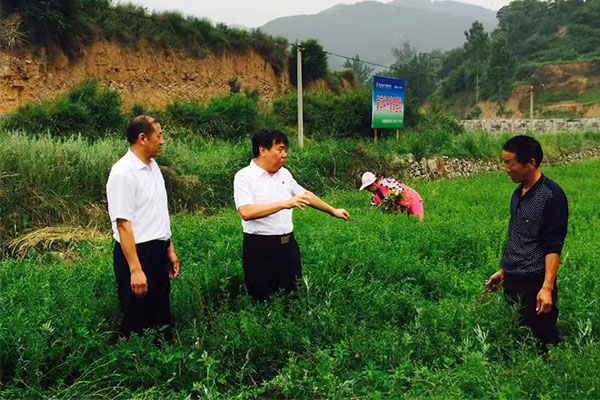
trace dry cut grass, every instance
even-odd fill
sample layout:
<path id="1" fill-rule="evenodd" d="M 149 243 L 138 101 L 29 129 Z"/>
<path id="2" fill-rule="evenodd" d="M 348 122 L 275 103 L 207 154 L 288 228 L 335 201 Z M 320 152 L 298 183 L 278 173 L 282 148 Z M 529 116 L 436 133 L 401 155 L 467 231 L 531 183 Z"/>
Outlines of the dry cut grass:
<path id="1" fill-rule="evenodd" d="M 26 35 L 23 33 L 21 28 L 23 23 L 22 17 L 17 14 L 12 14 L 0 22 L 0 49 L 7 50 L 11 50 L 22 47 L 26 42 Z"/>
<path id="2" fill-rule="evenodd" d="M 32 250 L 36 248 L 40 249 L 66 250 L 70 250 L 75 243 L 86 242 L 107 239 L 107 235 L 94 228 L 87 227 L 65 226 L 54 226 L 34 230 L 18 237 L 10 242 L 8 248 L 12 255 L 26 256 Z"/>

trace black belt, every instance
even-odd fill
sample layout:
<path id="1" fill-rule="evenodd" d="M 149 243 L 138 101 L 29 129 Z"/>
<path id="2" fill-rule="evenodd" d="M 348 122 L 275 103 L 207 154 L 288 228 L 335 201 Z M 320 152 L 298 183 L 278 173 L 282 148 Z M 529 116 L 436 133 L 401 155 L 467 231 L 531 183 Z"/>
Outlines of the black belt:
<path id="1" fill-rule="evenodd" d="M 159 246 L 164 247 L 165 251 L 170 245 L 171 241 L 170 239 L 166 240 L 161 240 L 155 239 L 157 240 L 151 240 L 146 242 L 138 243 L 136 244 L 136 248 L 142 248 L 146 247 Z"/>
<path id="2" fill-rule="evenodd" d="M 244 233 L 244 240 L 251 242 L 258 242 L 273 245 L 282 245 L 290 243 L 294 238 L 293 232 L 281 235 L 264 235 Z"/>

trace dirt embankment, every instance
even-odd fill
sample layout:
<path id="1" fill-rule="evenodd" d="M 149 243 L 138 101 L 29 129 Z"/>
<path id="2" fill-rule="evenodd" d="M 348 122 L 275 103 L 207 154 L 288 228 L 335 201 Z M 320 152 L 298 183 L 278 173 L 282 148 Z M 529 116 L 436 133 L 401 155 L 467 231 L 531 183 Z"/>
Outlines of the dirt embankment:
<path id="1" fill-rule="evenodd" d="M 253 51 L 243 54 L 227 54 L 196 59 L 177 51 L 156 50 L 140 43 L 137 50 L 105 41 L 99 41 L 85 49 L 85 56 L 78 60 L 70 61 L 60 50 L 42 51 L 38 56 L 28 51 L 9 53 L 0 53 L 0 113 L 10 113 L 25 103 L 52 99 L 86 79 L 95 79 L 111 88 L 119 91 L 124 107 L 129 107 L 135 103 L 143 103 L 151 107 L 160 107 L 175 99 L 205 101 L 230 93 L 229 81 L 237 76 L 242 89 L 259 90 L 261 107 L 268 107 L 275 99 L 285 96 L 295 89 L 290 84 L 287 70 L 277 77 L 271 65 Z"/>
<path id="2" fill-rule="evenodd" d="M 542 118 L 544 112 L 550 111 L 567 113 L 577 117 L 592 118 L 600 118 L 600 104 L 596 103 L 588 104 L 583 104 L 574 100 L 565 100 L 539 105 L 536 100 L 545 95 L 551 94 L 572 93 L 583 95 L 600 92 L 600 62 L 578 62 L 558 64 L 549 64 L 538 67 L 533 73 L 535 118 Z M 509 117 L 514 119 L 529 118 L 530 96 L 531 92 L 530 85 L 519 85 L 514 87 L 510 98 L 503 104 L 505 111 L 504 117 Z M 478 119 L 497 119 L 498 104 L 494 102 L 483 101 L 478 104 L 482 111 Z"/>

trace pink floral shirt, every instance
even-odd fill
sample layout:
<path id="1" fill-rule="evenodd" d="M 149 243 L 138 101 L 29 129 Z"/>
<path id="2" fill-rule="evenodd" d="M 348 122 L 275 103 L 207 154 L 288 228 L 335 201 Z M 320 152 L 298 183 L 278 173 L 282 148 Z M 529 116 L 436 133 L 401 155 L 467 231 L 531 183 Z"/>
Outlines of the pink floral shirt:
<path id="1" fill-rule="evenodd" d="M 424 216 L 424 211 L 423 202 L 418 192 L 408 186 L 403 184 L 392 178 L 384 178 L 378 181 L 382 193 L 384 198 L 387 197 L 390 190 L 404 190 L 405 194 L 400 204 L 408 209 L 411 215 L 417 215 L 422 223 Z M 373 196 L 371 202 L 371 206 L 374 207 L 381 205 L 381 200 L 380 195 L 377 191 Z"/>

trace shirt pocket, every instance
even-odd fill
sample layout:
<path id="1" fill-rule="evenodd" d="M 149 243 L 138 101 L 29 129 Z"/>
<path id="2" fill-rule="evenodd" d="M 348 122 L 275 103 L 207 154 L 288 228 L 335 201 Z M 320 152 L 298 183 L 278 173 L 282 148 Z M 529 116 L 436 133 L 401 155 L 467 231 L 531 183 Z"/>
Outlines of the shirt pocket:
<path id="1" fill-rule="evenodd" d="M 288 179 L 281 179 L 274 183 L 273 188 L 273 197 L 279 201 L 287 200 L 293 197 L 291 183 Z"/>
<path id="2" fill-rule="evenodd" d="M 539 218 L 529 215 L 522 215 L 519 222 L 519 232 L 523 237 L 528 238 L 534 238 L 538 236 L 539 230 L 539 226 L 540 222 Z"/>

